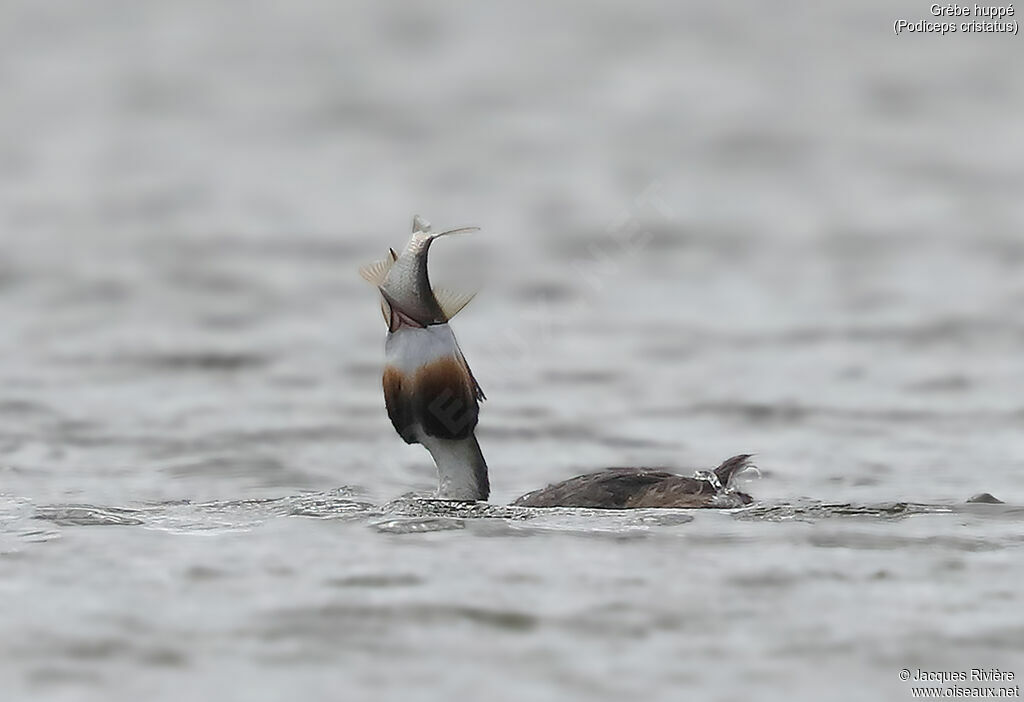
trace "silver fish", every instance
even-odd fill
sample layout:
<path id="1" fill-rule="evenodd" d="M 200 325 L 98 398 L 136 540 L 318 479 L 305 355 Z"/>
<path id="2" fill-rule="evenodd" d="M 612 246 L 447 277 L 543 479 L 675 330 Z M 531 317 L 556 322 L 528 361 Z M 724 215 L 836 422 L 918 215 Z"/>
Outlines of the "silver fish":
<path id="1" fill-rule="evenodd" d="M 472 300 L 474 294 L 462 294 L 443 288 L 433 288 L 430 283 L 427 264 L 429 249 L 432 242 L 442 236 L 462 234 L 478 231 L 479 227 L 465 227 L 437 233 L 432 233 L 430 223 L 417 215 L 413 218 L 412 236 L 400 255 L 391 248 L 389 258 L 369 264 L 360 269 L 362 277 L 378 287 L 383 299 L 382 309 L 390 331 L 395 331 L 402 324 L 421 327 L 446 323 Z"/>

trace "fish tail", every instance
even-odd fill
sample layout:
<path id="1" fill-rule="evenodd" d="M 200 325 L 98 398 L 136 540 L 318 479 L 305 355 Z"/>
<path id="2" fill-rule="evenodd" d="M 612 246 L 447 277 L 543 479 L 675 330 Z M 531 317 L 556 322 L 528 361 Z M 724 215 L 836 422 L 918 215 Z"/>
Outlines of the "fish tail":
<path id="1" fill-rule="evenodd" d="M 415 236 L 432 241 L 443 236 L 466 234 L 479 231 L 479 227 L 472 226 L 453 229 L 440 232 L 432 232 L 431 224 L 417 214 L 413 217 L 412 231 Z"/>

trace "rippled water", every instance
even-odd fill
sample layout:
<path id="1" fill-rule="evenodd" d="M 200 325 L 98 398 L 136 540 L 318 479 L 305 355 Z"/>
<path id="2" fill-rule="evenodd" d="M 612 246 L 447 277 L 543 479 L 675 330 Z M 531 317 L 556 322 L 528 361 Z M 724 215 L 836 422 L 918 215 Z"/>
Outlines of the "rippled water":
<path id="1" fill-rule="evenodd" d="M 1024 372 L 1024 152 L 1018 132 L 1024 80 L 1011 71 L 1020 45 L 1007 37 L 891 37 L 896 15 L 922 18 L 928 7 L 886 3 L 765 11 L 760 4 L 566 3 L 532 7 L 450 3 L 403 10 L 366 3 L 133 3 L 9 2 L 0 13 L 0 322 L 0 671 L 5 699 L 477 699 L 817 699 L 910 698 L 899 669 L 1022 668 Z M 492 507 L 458 508 L 401 495 L 430 491 L 434 478 L 427 454 L 394 436 L 378 387 L 384 332 L 374 296 L 354 270 L 404 240 L 414 211 L 442 226 L 481 225 L 481 235 L 436 246 L 437 278 L 482 277 L 485 290 L 453 325 L 487 397 L 478 434 L 492 470 Z M 688 473 L 738 452 L 756 452 L 761 477 L 744 485 L 759 503 L 735 512 L 525 510 L 501 507 L 528 489 L 609 465 L 667 465 Z M 964 504 L 985 491 L 1007 504 Z"/>

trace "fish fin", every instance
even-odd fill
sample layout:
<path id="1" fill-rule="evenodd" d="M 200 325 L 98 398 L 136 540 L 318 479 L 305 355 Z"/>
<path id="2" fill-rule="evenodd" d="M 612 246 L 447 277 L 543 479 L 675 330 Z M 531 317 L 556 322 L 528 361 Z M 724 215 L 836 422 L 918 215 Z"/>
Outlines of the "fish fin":
<path id="1" fill-rule="evenodd" d="M 434 296 L 446 320 L 450 320 L 456 315 L 475 297 L 476 293 L 462 293 L 448 288 L 440 287 L 435 287 L 433 291 Z"/>
<path id="2" fill-rule="evenodd" d="M 385 321 L 390 329 L 392 317 L 391 308 L 387 301 L 381 296 L 381 310 Z"/>
<path id="3" fill-rule="evenodd" d="M 431 229 L 430 222 L 418 215 L 414 215 L 412 225 L 412 233 L 430 233 Z"/>
<path id="4" fill-rule="evenodd" d="M 395 260 L 381 260 L 362 266 L 359 270 L 360 274 L 363 279 L 376 286 L 382 285 Z"/>
<path id="5" fill-rule="evenodd" d="M 397 252 L 393 249 L 393 248 L 389 248 L 389 251 L 393 262 L 398 260 L 398 256 Z"/>

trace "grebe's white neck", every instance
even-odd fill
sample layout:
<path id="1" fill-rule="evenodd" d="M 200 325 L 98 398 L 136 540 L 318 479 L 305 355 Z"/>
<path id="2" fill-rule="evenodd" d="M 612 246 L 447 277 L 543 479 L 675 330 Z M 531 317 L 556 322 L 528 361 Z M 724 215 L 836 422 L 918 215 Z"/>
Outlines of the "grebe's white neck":
<path id="1" fill-rule="evenodd" d="M 471 434 L 467 439 L 447 439 L 425 436 L 420 440 L 433 457 L 438 473 L 438 487 L 436 495 L 439 499 L 467 501 L 487 501 L 490 490 L 487 465 L 475 436 Z"/>

